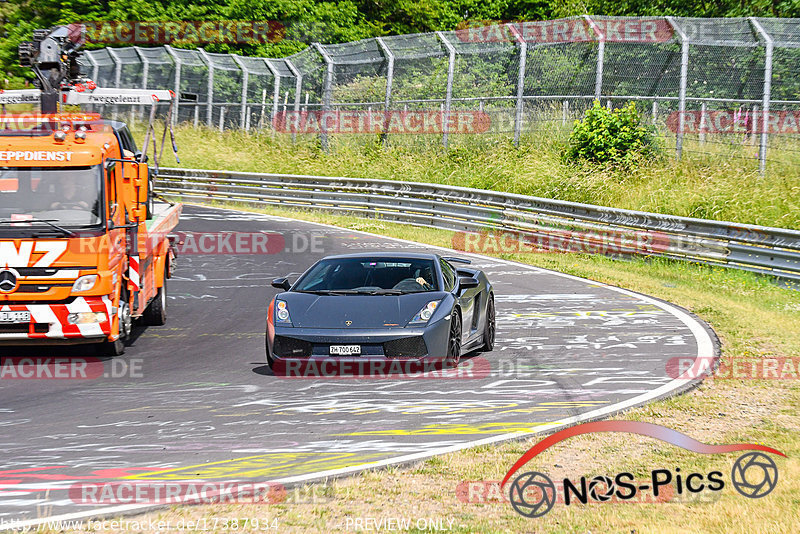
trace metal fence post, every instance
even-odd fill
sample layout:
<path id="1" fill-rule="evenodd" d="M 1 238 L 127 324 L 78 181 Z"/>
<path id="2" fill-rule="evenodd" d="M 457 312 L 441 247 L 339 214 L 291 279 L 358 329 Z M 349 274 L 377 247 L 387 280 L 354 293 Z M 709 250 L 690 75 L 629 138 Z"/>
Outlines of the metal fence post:
<path id="1" fill-rule="evenodd" d="M 381 140 L 384 145 L 387 141 L 388 133 L 389 115 L 391 103 L 392 83 L 393 85 L 395 56 L 381 37 L 377 37 L 376 40 L 387 60 L 387 76 L 385 93 L 384 112 L 383 131 L 381 135 Z"/>
<path id="2" fill-rule="evenodd" d="M 527 49 L 527 44 L 520 32 L 512 22 L 506 25 L 514 35 L 519 46 L 519 62 L 517 86 L 516 97 L 515 123 L 514 130 L 514 138 L 513 142 L 515 146 L 519 146 L 522 125 L 524 106 L 524 83 L 526 67 Z"/>
<path id="3" fill-rule="evenodd" d="M 90 79 L 96 83 L 99 72 L 99 65 L 93 56 L 92 51 L 87 50 L 84 55 L 92 66 L 92 73 Z M 94 111 L 95 107 L 92 103 L 89 109 Z"/>
<path id="4" fill-rule="evenodd" d="M 323 86 L 322 103 L 322 111 L 320 119 L 320 143 L 323 151 L 328 152 L 329 148 L 327 125 L 327 120 L 326 116 L 331 109 L 332 91 L 332 87 L 334 75 L 334 62 L 330 56 L 319 43 L 312 43 L 317 51 L 323 58 L 326 63 L 326 73 Z"/>
<path id="5" fill-rule="evenodd" d="M 232 59 L 242 71 L 243 75 L 241 98 L 240 123 L 240 128 L 244 127 L 246 121 L 247 95 L 249 80 L 249 72 L 237 54 L 231 54 Z"/>
<path id="6" fill-rule="evenodd" d="M 213 127 L 213 108 L 214 68 L 210 57 L 201 47 L 196 50 L 198 50 L 208 67 L 208 78 L 207 91 L 208 95 L 207 100 L 207 124 L 209 127 Z"/>
<path id="7" fill-rule="evenodd" d="M 682 152 L 685 122 L 686 104 L 686 95 L 688 71 L 688 61 L 689 45 L 688 36 L 672 17 L 668 16 L 666 20 L 679 36 L 681 40 L 681 68 L 679 94 L 679 106 L 678 129 L 676 136 L 676 158 L 680 161 Z"/>
<path id="8" fill-rule="evenodd" d="M 142 64 L 142 76 L 141 89 L 147 89 L 149 72 L 149 62 L 146 57 L 138 46 L 133 46 L 134 50 L 139 58 Z M 139 105 L 139 112 L 140 120 L 144 120 L 144 105 Z M 131 113 L 131 118 L 133 115 Z"/>
<path id="9" fill-rule="evenodd" d="M 584 15 L 584 17 L 593 30 L 597 37 L 598 43 L 598 53 L 596 70 L 595 93 L 595 99 L 599 100 L 602 93 L 603 71 L 604 63 L 605 41 L 605 37 L 597 25 L 589 15 Z"/>
<path id="10" fill-rule="evenodd" d="M 698 135 L 700 144 L 705 144 L 705 129 L 707 125 L 705 124 L 707 111 L 707 106 L 706 102 L 701 102 L 701 111 L 699 125 L 699 131 Z"/>
<path id="11" fill-rule="evenodd" d="M 750 16 L 749 21 L 756 30 L 765 43 L 765 63 L 763 92 L 762 113 L 763 117 L 759 151 L 759 170 L 762 175 L 766 170 L 766 162 L 768 135 L 769 115 L 771 95 L 772 67 L 774 47 L 774 42 L 771 36 L 766 32 L 761 24 L 754 18 Z M 755 115 L 753 119 L 755 121 Z"/>
<path id="12" fill-rule="evenodd" d="M 99 65 L 94 58 L 91 50 L 87 50 L 84 55 L 92 66 L 92 70 L 91 79 L 92 81 L 97 82 L 97 78 L 99 74 Z"/>
<path id="13" fill-rule="evenodd" d="M 452 91 L 455 62 L 455 49 L 451 43 L 447 40 L 441 31 L 437 31 L 436 34 L 442 42 L 448 51 L 449 57 L 445 103 L 444 115 L 442 120 L 443 132 L 443 136 L 442 140 L 444 147 L 448 147 L 449 127 L 449 123 L 452 98 Z"/>
<path id="14" fill-rule="evenodd" d="M 172 59 L 175 65 L 174 88 L 175 97 L 172 119 L 173 125 L 177 124 L 180 100 L 181 88 L 181 78 L 182 62 L 179 57 L 174 51 L 170 45 L 165 45 L 165 49 Z"/>
<path id="15" fill-rule="evenodd" d="M 274 65 L 269 61 L 271 60 L 264 58 L 265 63 L 272 74 L 274 79 L 273 90 L 273 97 L 272 110 L 270 123 L 274 134 L 275 127 L 274 123 L 278 113 L 280 91 L 281 77 Z M 262 106 L 262 120 L 263 118 L 263 108 Z M 263 119 L 262 121 L 262 128 L 263 126 Z"/>
<path id="16" fill-rule="evenodd" d="M 122 65 L 121 61 L 119 57 L 116 53 L 113 48 L 107 48 L 109 55 L 112 59 L 115 65 L 115 88 L 120 88 L 121 78 L 121 69 Z M 117 121 L 118 108 L 120 107 L 117 105 L 112 106 L 112 118 Z"/>
<path id="17" fill-rule="evenodd" d="M 295 124 L 292 130 L 292 143 L 296 142 L 297 131 L 299 124 L 300 96 L 302 88 L 302 81 L 303 77 L 301 73 L 294 65 L 290 59 L 285 59 L 286 64 L 289 69 L 296 78 L 295 88 L 294 111 L 295 115 L 294 120 Z"/>

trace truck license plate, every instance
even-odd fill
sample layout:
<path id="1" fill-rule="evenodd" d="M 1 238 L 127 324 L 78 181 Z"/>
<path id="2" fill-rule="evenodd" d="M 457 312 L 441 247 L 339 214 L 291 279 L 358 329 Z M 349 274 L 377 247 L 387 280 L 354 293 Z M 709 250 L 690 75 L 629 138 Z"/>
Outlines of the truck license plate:
<path id="1" fill-rule="evenodd" d="M 361 355 L 361 345 L 331 345 L 329 354 L 334 355 Z"/>
<path id="2" fill-rule="evenodd" d="M 0 323 L 19 323 L 30 322 L 30 312 L 24 311 L 0 311 Z"/>

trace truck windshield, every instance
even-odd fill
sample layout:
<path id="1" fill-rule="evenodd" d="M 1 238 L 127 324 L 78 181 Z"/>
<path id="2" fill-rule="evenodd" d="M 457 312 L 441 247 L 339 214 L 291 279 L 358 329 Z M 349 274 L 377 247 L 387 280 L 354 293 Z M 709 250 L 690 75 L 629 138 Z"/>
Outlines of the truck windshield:
<path id="1" fill-rule="evenodd" d="M 44 220 L 64 227 L 87 226 L 99 225 L 102 221 L 102 174 L 100 166 L 68 167 L 0 167 L 0 220 L 11 223 L 15 226 L 27 226 L 26 221 Z"/>

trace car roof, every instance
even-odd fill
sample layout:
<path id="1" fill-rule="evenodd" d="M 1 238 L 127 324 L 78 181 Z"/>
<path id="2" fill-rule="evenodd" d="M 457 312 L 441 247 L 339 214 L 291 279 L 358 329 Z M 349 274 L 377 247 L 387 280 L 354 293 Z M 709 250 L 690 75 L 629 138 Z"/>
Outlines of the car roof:
<path id="1" fill-rule="evenodd" d="M 333 259 L 359 259 L 357 258 L 368 259 L 392 258 L 401 259 L 407 259 L 411 260 L 416 259 L 436 260 L 440 257 L 436 254 L 430 253 L 414 253 L 399 251 L 396 252 L 367 252 L 344 254 L 327 256 L 322 260 Z"/>

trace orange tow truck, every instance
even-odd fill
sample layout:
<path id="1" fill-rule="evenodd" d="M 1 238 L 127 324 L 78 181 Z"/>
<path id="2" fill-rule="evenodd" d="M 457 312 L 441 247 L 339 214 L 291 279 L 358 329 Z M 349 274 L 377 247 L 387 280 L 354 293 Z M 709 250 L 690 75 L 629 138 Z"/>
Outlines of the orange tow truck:
<path id="1" fill-rule="evenodd" d="M 166 321 L 167 281 L 174 269 L 175 253 L 170 233 L 178 223 L 182 205 L 156 201 L 152 190 L 153 172 L 124 123 L 100 119 L 100 115 L 84 113 L 61 113 L 52 107 L 55 99 L 43 95 L 52 91 L 52 68 L 47 69 L 51 78 L 40 86 L 42 114 L 0 116 L 0 353 L 10 354 L 8 346 L 21 345 L 94 343 L 104 355 L 122 354 L 136 318 L 148 325 L 161 325 Z M 76 89 L 76 84 L 56 84 L 61 101 L 85 103 L 96 89 Z M 153 91 L 125 98 L 154 98 Z M 59 61 L 71 62 L 70 54 L 59 55 Z"/>

